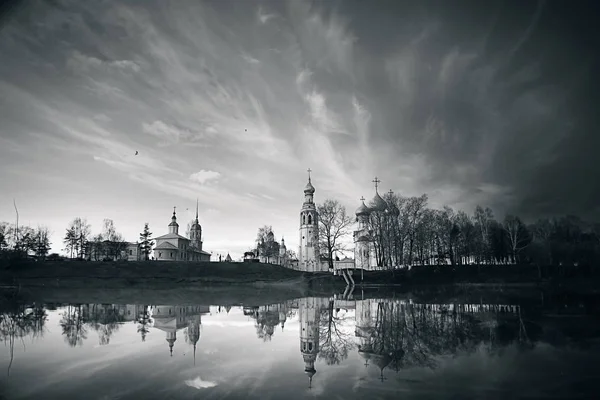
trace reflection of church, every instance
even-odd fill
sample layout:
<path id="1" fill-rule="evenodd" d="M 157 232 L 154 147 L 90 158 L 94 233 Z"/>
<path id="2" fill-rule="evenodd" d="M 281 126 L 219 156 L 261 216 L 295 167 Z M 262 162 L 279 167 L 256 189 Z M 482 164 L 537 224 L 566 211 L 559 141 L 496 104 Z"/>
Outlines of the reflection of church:
<path id="1" fill-rule="evenodd" d="M 172 356 L 174 345 L 177 339 L 177 332 L 187 328 L 184 334 L 185 339 L 187 343 L 193 345 L 194 357 L 195 361 L 195 355 L 196 345 L 200 337 L 201 315 L 209 313 L 209 307 L 196 305 L 192 306 L 168 305 L 158 305 L 152 307 L 152 316 L 154 320 L 154 327 L 165 332 L 171 356 Z"/>

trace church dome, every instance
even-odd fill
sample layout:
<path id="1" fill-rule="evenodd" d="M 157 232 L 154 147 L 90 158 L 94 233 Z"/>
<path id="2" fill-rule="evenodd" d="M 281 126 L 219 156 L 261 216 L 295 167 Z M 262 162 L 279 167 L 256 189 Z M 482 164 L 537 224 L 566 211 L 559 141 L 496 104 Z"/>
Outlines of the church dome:
<path id="1" fill-rule="evenodd" d="M 267 235 L 267 241 L 274 241 L 274 235 L 272 231 L 270 231 Z"/>
<path id="2" fill-rule="evenodd" d="M 374 197 L 369 204 L 370 211 L 374 211 L 383 212 L 387 209 L 388 206 L 384 199 L 377 193 L 376 193 Z"/>
<path id="3" fill-rule="evenodd" d="M 313 194 L 315 193 L 315 189 L 310 180 L 310 178 L 304 190 L 304 193 L 307 194 Z"/>
<path id="4" fill-rule="evenodd" d="M 355 213 L 356 216 L 364 215 L 368 215 L 370 212 L 369 208 L 365 205 L 364 200 L 362 203 L 357 209 Z"/>
<path id="5" fill-rule="evenodd" d="M 392 216 L 399 216 L 400 212 L 400 211 L 396 205 L 395 206 L 394 202 L 390 201 L 389 203 L 388 201 L 388 209 Z"/>

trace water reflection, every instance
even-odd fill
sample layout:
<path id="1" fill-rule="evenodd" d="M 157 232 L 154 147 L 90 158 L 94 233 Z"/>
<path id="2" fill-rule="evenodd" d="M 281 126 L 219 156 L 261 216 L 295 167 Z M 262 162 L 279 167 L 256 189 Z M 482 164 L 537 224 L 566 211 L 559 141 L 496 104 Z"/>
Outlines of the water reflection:
<path id="1" fill-rule="evenodd" d="M 19 305 L 3 311 L 0 317 L 0 337 L 7 345 L 7 371 L 6 385 L 13 395 L 34 398 L 44 391 L 44 399 L 69 395 L 65 388 L 54 392 L 47 387 L 27 388 L 12 383 L 26 381 L 29 374 L 53 367 L 61 369 L 75 361 L 62 357 L 56 350 L 54 337 L 61 338 L 66 348 L 80 349 L 75 357 L 100 362 L 107 353 L 96 350 L 104 348 L 117 359 L 127 346 L 133 347 L 129 354 L 154 363 L 169 363 L 163 374 L 183 377 L 184 386 L 200 390 L 217 390 L 215 397 L 239 396 L 251 387 L 248 397 L 258 397 L 259 392 L 272 385 L 253 369 L 270 371 L 281 387 L 298 385 L 297 376 L 303 371 L 305 375 L 304 387 L 314 394 L 347 392 L 346 398 L 362 398 L 361 390 L 374 390 L 373 381 L 380 380 L 381 398 L 391 397 L 395 391 L 406 390 L 406 382 L 420 382 L 406 377 L 413 373 L 430 371 L 429 380 L 441 364 L 447 367 L 452 359 L 465 359 L 471 354 L 485 354 L 488 359 L 507 357 L 507 348 L 517 349 L 518 354 L 535 353 L 536 343 L 541 341 L 555 347 L 585 344 L 591 349 L 597 349 L 598 321 L 591 316 L 599 310 L 588 304 L 548 309 L 518 304 L 426 304 L 407 299 L 348 299 L 332 297 L 308 297 L 283 303 L 249 307 L 194 305 L 107 304 Z M 45 355 L 48 367 L 37 365 L 35 359 Z M 130 390 L 121 398 L 135 398 L 139 393 Z M 578 325 L 587 337 L 579 337 L 573 327 Z M 203 363 L 196 363 L 197 349 L 201 349 Z M 104 370 L 119 370 L 117 363 L 110 363 Z M 202 368 L 204 380 L 190 366 Z M 7 374 L 19 363 L 14 379 Z M 253 360 L 253 368 L 239 359 Z M 27 351 L 26 338 L 35 344 Z M 300 391 L 287 397 L 306 395 Z M 178 386 L 172 393 L 182 393 Z M 168 395 L 163 389 L 159 398 Z M 563 313 L 556 319 L 557 309 Z M 203 334 L 203 324 L 209 327 Z"/>

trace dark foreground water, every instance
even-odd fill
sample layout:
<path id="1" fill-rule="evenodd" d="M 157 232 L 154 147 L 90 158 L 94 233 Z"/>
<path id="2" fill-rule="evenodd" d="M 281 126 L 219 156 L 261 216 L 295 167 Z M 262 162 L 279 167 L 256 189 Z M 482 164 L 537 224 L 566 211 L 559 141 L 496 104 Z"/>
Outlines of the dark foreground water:
<path id="1" fill-rule="evenodd" d="M 348 399 L 525 399 L 550 398 L 555 399 L 598 398 L 600 350 L 597 298 L 555 300 L 550 304 L 420 304 L 408 298 L 339 300 L 333 298 L 306 298 L 258 307 L 180 304 L 23 304 L 6 307 L 1 316 L 0 339 L 6 344 L 0 351 L 0 398 L 15 399 L 288 399 L 307 398 Z"/>

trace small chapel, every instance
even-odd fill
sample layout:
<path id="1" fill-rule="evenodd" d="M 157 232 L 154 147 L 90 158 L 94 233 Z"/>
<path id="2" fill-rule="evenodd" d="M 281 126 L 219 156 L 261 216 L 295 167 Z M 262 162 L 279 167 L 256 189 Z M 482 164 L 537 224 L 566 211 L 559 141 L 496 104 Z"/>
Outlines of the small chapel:
<path id="1" fill-rule="evenodd" d="M 198 216 L 198 203 L 197 203 L 195 219 L 190 229 L 190 238 L 180 235 L 178 231 L 179 227 L 177 220 L 175 206 L 170 224 L 168 225 L 169 233 L 155 238 L 156 244 L 154 248 L 154 259 L 160 261 L 210 261 L 211 254 L 202 249 L 202 229 L 199 223 Z"/>

